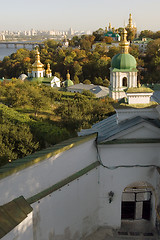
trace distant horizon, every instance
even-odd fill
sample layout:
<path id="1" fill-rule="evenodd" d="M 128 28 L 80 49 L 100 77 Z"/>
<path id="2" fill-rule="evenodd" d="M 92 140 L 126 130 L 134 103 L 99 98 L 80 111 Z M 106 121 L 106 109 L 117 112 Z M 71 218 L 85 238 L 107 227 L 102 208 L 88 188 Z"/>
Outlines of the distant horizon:
<path id="1" fill-rule="evenodd" d="M 108 25 L 110 21 L 114 28 L 124 27 L 124 23 L 128 24 L 129 15 L 131 12 L 133 19 L 133 23 L 136 23 L 137 28 L 138 32 L 145 30 L 150 30 L 155 32 L 160 30 L 160 17 L 159 13 L 160 5 L 160 0 L 151 0 L 153 1 L 145 0 L 125 0 L 121 1 L 115 0 L 114 2 L 109 0 L 98 0 L 100 1 L 92 0 L 81 0 L 81 2 L 77 2 L 76 0 L 62 0 L 57 2 L 56 0 L 48 0 L 44 1 L 40 0 L 17 0 L 13 1 L 9 0 L 5 0 L 1 5 L 2 10 L 0 16 L 0 31 L 27 31 L 31 29 L 49 31 L 49 30 L 62 31 L 67 31 L 70 27 L 74 30 L 81 31 L 90 31 L 92 32 L 100 28 L 105 29 Z"/>
<path id="2" fill-rule="evenodd" d="M 18 32 L 18 31 L 22 32 L 27 31 L 31 31 L 32 29 L 36 31 L 47 31 L 66 32 L 71 28 L 72 28 L 72 29 L 73 31 L 84 32 L 90 31 L 91 33 L 99 29 L 100 28 L 104 29 L 105 31 L 105 27 L 100 27 L 96 29 L 93 30 L 89 29 L 85 29 L 87 30 L 82 29 L 78 30 L 79 29 L 73 29 L 74 28 L 70 27 L 67 29 L 38 29 L 31 27 L 28 29 L 16 29 L 10 30 L 12 29 L 6 29 L 0 30 L 0 32 L 6 31 L 13 32 Z M 160 31 L 160 29 L 155 30 L 149 29 L 143 29 L 141 30 L 137 29 L 137 32 L 140 33 L 140 32 L 145 30 L 149 30 L 153 32 L 155 32 Z M 125 26 L 121 26 L 116 28 L 115 29 L 121 28 L 119 27 L 123 27 Z"/>

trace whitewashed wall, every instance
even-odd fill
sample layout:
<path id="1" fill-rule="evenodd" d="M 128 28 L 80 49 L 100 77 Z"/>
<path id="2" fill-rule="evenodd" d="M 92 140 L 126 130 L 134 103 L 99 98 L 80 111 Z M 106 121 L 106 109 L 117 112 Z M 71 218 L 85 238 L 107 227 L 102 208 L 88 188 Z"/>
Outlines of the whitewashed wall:
<path id="1" fill-rule="evenodd" d="M 156 193 L 159 191 L 160 178 L 155 167 L 142 168 L 138 167 L 124 168 L 119 168 L 112 170 L 100 166 L 96 169 L 94 169 L 78 179 L 72 182 L 37 202 L 32 205 L 33 209 L 33 213 L 28 216 L 21 224 L 3 238 L 3 240 L 65 240 L 78 240 L 92 232 L 99 226 L 109 226 L 118 229 L 121 225 L 121 207 L 122 193 L 127 186 L 136 182 L 146 182 L 152 186 Z M 97 160 L 97 154 L 94 141 L 93 139 L 47 160 L 30 167 L 0 181 L 1 196 L 0 199 L 2 205 L 21 195 L 28 198 L 80 170 L 84 168 Z M 104 165 L 110 167 L 121 165 L 146 165 L 151 164 L 160 165 L 160 147 L 158 143 L 156 144 L 130 144 L 100 145 L 99 148 L 101 159 Z M 155 196 L 153 193 L 152 198 L 152 214 L 151 219 L 153 224 L 155 224 L 156 213 L 155 210 Z M 110 191 L 114 192 L 113 202 L 109 203 L 108 194 Z"/>
<path id="2" fill-rule="evenodd" d="M 121 203 L 122 193 L 126 187 L 130 184 L 137 182 L 145 182 L 149 184 L 157 191 L 157 172 L 156 168 L 152 167 L 142 168 L 144 167 L 119 168 L 111 170 L 106 168 L 100 167 L 100 203 L 99 220 L 100 225 L 105 226 L 110 226 L 118 229 L 121 225 Z M 159 144 L 123 144 L 119 145 L 104 145 L 99 147 L 102 162 L 106 166 L 111 167 L 121 165 L 150 165 L 160 165 L 160 160 L 159 162 L 160 154 L 160 149 Z M 151 220 L 155 226 L 156 211 L 155 213 L 155 197 L 153 193 L 152 198 L 152 210 L 153 208 Z M 114 192 L 113 202 L 109 204 L 108 194 L 110 191 Z"/>
<path id="3" fill-rule="evenodd" d="M 60 189 L 48 196 L 33 204 L 32 203 L 33 211 L 33 218 L 31 214 L 20 224 L 3 238 L 3 240 L 45 240 L 49 239 L 68 240 L 77 240 L 90 233 L 97 228 L 98 220 L 98 180 L 99 172 L 98 168 L 92 170 L 83 176 Z M 21 195 L 23 195 L 26 199 L 34 195 L 82 169 L 96 161 L 96 151 L 95 144 L 93 139 L 47 160 L 43 161 L 28 168 L 1 180 L 0 185 L 1 192 L 0 205 L 2 205 Z"/>
<path id="4" fill-rule="evenodd" d="M 27 168 L 1 180 L 0 183 L 1 194 L 0 201 L 0 206 L 8 202 L 21 195 L 22 195 L 27 199 L 62 180 L 66 178 L 89 165 L 96 161 L 97 161 L 96 156 L 96 149 L 94 145 L 94 139 L 93 139 L 78 146 L 64 152 L 57 154 L 57 155 L 33 165 Z"/>
<path id="5" fill-rule="evenodd" d="M 99 170 L 98 169 L 94 169 L 88 173 L 64 187 L 60 189 L 37 202 L 32 204 L 33 212 L 20 224 L 13 230 L 4 237 L 3 236 L 2 240 L 41 240 L 78 240 L 83 237 L 96 230 L 98 226 L 98 212 L 99 208 L 98 199 L 98 174 Z"/>
<path id="6" fill-rule="evenodd" d="M 98 219 L 98 184 L 97 179 L 98 173 L 98 169 L 94 169 L 86 175 L 74 181 L 68 185 L 55 192 L 47 197 L 41 200 L 33 205 L 34 210 L 33 217 L 34 234 L 33 237 L 34 240 L 45 240 L 49 239 L 66 240 L 79 240 L 83 236 L 92 232 L 97 229 Z"/>

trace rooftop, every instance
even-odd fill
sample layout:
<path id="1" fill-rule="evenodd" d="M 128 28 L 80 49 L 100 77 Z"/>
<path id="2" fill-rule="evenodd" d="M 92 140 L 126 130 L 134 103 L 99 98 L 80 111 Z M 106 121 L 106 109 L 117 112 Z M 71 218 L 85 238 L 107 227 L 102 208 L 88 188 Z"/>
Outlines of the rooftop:
<path id="1" fill-rule="evenodd" d="M 91 135 L 87 136 L 84 136 L 72 138 L 69 139 L 53 146 L 34 153 L 23 158 L 12 161 L 5 165 L 0 168 L 0 179 L 4 178 L 8 176 L 26 168 L 46 159 L 56 155 L 57 154 L 65 151 L 70 149 L 87 141 L 95 137 L 95 135 Z"/>
<path id="2" fill-rule="evenodd" d="M 79 133 L 79 136 L 83 136 L 95 133 L 99 134 L 98 135 L 98 139 L 97 137 L 98 143 L 101 143 L 105 141 L 108 141 L 110 137 L 112 137 L 117 134 L 137 125 L 141 123 L 148 123 L 156 127 L 160 128 L 160 121 L 157 119 L 151 119 L 138 116 L 122 121 L 119 123 L 117 123 L 117 114 L 115 114 L 110 117 L 99 122 L 93 125 L 92 128 L 83 130 Z M 144 140 L 140 142 L 146 142 L 145 138 Z M 157 141 L 159 142 L 160 140 L 159 138 Z M 148 143 L 148 140 L 147 141 Z M 112 142 L 113 144 L 113 141 Z"/>

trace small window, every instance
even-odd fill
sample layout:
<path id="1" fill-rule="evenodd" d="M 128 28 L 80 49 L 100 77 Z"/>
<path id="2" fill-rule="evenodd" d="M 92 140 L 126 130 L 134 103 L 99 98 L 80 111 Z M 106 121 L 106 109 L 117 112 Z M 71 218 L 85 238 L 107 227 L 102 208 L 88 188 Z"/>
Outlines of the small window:
<path id="1" fill-rule="evenodd" d="M 127 87 L 127 78 L 125 76 L 123 79 L 122 86 Z"/>

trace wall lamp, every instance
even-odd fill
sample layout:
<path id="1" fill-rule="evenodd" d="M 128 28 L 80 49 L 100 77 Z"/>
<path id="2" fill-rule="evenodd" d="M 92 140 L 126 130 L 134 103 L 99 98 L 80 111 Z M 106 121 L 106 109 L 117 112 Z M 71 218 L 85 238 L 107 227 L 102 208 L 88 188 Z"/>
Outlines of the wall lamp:
<path id="1" fill-rule="evenodd" d="M 114 192 L 110 191 L 109 193 L 108 191 L 108 196 L 109 202 L 110 204 L 113 200 L 114 194 Z"/>

